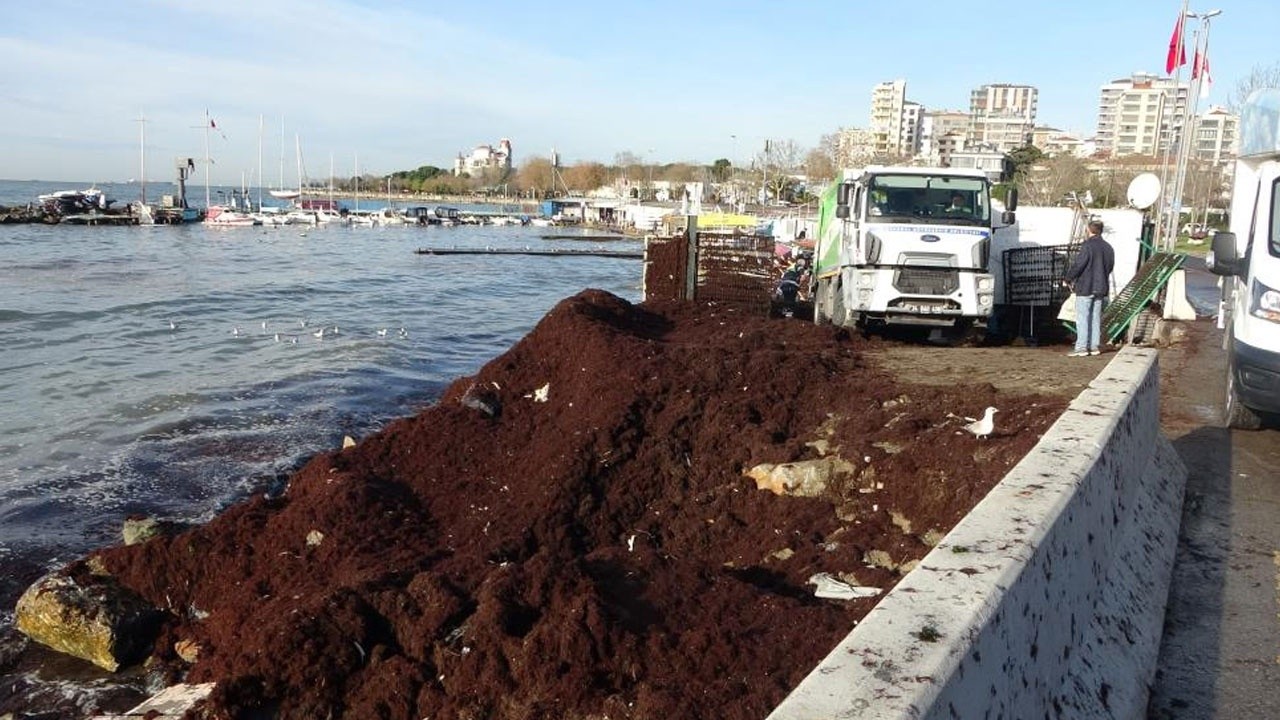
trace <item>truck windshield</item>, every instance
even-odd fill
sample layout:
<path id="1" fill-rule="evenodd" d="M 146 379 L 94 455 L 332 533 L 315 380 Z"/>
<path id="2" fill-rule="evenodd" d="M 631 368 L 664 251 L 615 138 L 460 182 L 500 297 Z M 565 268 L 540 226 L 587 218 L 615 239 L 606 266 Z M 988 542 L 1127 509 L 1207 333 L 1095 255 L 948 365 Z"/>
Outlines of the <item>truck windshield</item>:
<path id="1" fill-rule="evenodd" d="M 921 218 L 928 218 L 931 223 L 990 226 L 990 209 L 987 183 L 983 179 L 963 177 L 895 174 L 874 176 L 870 182 L 867 212 L 869 219 L 894 222 L 920 222 Z"/>

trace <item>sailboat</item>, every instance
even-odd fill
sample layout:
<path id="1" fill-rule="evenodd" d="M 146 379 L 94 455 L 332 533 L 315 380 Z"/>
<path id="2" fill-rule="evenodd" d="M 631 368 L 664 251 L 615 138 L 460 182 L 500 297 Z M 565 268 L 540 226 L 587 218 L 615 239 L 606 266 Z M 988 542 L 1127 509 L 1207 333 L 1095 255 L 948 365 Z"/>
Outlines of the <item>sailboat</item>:
<path id="1" fill-rule="evenodd" d="M 285 189 L 283 183 L 284 151 L 284 121 L 282 117 L 281 126 L 281 139 L 280 162 L 279 189 L 275 189 L 269 190 L 269 194 L 276 199 L 295 200 L 301 196 L 301 174 L 300 143 L 296 145 L 296 152 L 298 160 L 298 180 L 299 184 L 298 189 L 294 190 Z M 296 143 L 298 143 L 297 137 L 295 137 Z"/>

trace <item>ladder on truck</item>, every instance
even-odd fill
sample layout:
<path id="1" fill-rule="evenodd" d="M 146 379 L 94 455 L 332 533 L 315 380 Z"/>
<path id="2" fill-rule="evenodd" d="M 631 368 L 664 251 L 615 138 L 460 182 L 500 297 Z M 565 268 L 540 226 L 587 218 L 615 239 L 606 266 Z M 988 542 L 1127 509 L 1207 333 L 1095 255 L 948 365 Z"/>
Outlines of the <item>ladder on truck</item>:
<path id="1" fill-rule="evenodd" d="M 1180 268 L 1186 256 L 1180 253 L 1155 252 L 1145 261 L 1133 278 L 1104 309 L 1101 320 L 1103 342 L 1112 343 L 1125 332 L 1133 320 L 1164 287 L 1174 272 Z M 1075 323 L 1070 323 L 1071 330 L 1075 331 Z"/>

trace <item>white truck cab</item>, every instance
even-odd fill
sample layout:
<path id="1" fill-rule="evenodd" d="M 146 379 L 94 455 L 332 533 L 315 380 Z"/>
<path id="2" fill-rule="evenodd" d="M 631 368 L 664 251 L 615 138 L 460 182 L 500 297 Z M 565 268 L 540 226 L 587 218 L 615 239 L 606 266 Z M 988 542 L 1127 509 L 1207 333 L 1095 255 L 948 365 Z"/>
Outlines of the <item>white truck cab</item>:
<path id="1" fill-rule="evenodd" d="M 1229 232 L 1216 233 L 1206 264 L 1213 273 L 1223 276 L 1223 297 L 1220 309 L 1228 358 L 1224 419 L 1228 427 L 1250 429 L 1260 427 L 1263 414 L 1280 414 L 1280 89 L 1262 89 L 1251 94 L 1244 106 L 1240 123 L 1240 148 L 1235 170 Z"/>
<path id="2" fill-rule="evenodd" d="M 873 166 L 857 170 L 846 170 L 823 195 L 819 210 L 818 233 L 814 256 L 813 290 L 815 322 L 850 326 L 876 323 L 962 327 L 990 317 L 994 304 L 995 281 L 989 270 L 993 222 L 989 179 L 982 171 L 946 168 Z M 1013 193 L 1003 221 L 1011 224 L 1017 193 Z"/>

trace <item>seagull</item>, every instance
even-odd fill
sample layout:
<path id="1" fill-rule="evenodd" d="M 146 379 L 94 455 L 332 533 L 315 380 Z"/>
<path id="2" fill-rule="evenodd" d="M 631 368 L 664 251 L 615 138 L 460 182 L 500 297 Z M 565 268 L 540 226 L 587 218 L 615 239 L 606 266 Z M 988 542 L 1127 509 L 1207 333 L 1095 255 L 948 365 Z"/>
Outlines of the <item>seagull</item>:
<path id="1" fill-rule="evenodd" d="M 279 342 L 281 341 L 281 337 L 279 333 L 275 333 L 274 336 L 274 341 L 278 343 Z"/>
<path id="2" fill-rule="evenodd" d="M 402 338 L 407 338 L 408 334 L 407 330 L 403 327 L 402 326 L 399 330 L 399 337 Z"/>
<path id="3" fill-rule="evenodd" d="M 174 321 L 170 320 L 169 323 L 169 329 L 172 331 L 176 330 L 178 326 L 177 325 Z"/>
<path id="4" fill-rule="evenodd" d="M 993 407 L 987 407 L 981 419 L 963 418 L 970 422 L 962 428 L 980 439 L 985 438 L 991 434 L 994 429 L 993 414 L 999 411 Z"/>
<path id="5" fill-rule="evenodd" d="M 241 330 L 239 326 L 234 326 L 232 330 L 232 334 L 237 337 L 241 335 Z"/>
<path id="6" fill-rule="evenodd" d="M 377 330 L 377 335 L 380 337 L 385 337 L 387 333 L 387 328 L 382 328 Z"/>
<path id="7" fill-rule="evenodd" d="M 322 328 L 314 332 L 313 335 L 318 339 L 323 339 L 324 334 L 326 329 Z"/>
<path id="8" fill-rule="evenodd" d="M 261 322 L 261 327 L 264 333 L 265 333 L 268 327 L 268 322 L 265 320 Z"/>

